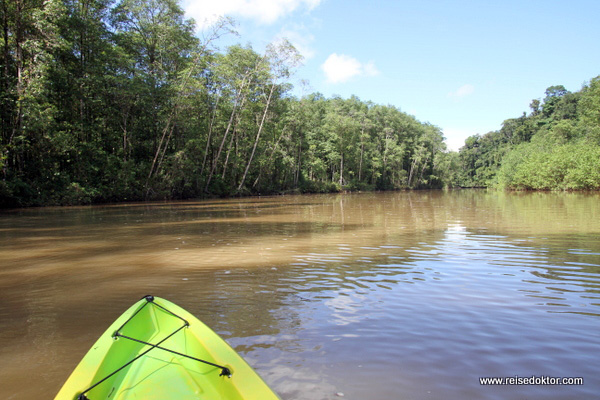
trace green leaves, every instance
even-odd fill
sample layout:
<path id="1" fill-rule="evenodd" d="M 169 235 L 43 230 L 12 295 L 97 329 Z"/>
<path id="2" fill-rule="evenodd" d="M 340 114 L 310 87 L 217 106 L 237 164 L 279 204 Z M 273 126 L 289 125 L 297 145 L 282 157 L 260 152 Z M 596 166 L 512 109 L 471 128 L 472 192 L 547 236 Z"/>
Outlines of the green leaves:
<path id="1" fill-rule="evenodd" d="M 600 77 L 596 77 L 579 92 L 571 93 L 561 85 L 552 86 L 548 88 L 542 105 L 537 99 L 531 102 L 532 113 L 518 118 L 506 120 L 501 130 L 469 138 L 459 154 L 461 167 L 465 172 L 458 176 L 457 183 L 467 186 L 487 186 L 496 185 L 501 188 L 524 190 L 600 190 L 600 184 L 600 118 Z"/>
<path id="2" fill-rule="evenodd" d="M 583 123 L 592 130 L 600 127 L 600 75 L 591 80 L 589 84 L 582 90 L 579 111 Z"/>
<path id="3" fill-rule="evenodd" d="M 576 143 L 570 143 L 557 146 L 546 146 L 535 143 L 523 144 L 508 155 L 498 173 L 498 180 L 503 187 L 524 190 L 597 190 L 600 186 L 600 146 L 593 146 L 583 140 Z"/>
<path id="4" fill-rule="evenodd" d="M 281 40 L 268 46 L 263 55 L 248 46 L 234 45 L 222 52 L 211 46 L 220 35 L 234 33 L 232 20 L 222 19 L 202 41 L 195 37 L 193 21 L 187 20 L 177 0 L 10 0 L 0 4 L 0 43 L 0 130 L 0 204 L 4 206 L 89 203 L 93 202 L 291 192 L 440 187 L 447 178 L 442 134 L 438 128 L 420 122 L 394 107 L 376 105 L 353 97 L 327 99 L 316 93 L 300 99 L 291 96 L 291 77 L 303 59 L 289 41 Z"/>
<path id="5" fill-rule="evenodd" d="M 439 129 L 430 125 L 420 123 L 410 116 L 401 112 L 395 107 L 375 105 L 371 103 L 361 101 L 355 97 L 345 100 L 340 98 L 326 99 L 312 95 L 301 100 L 302 108 L 311 111 L 304 116 L 304 123 L 308 148 L 305 152 L 304 173 L 307 178 L 321 182 L 336 182 L 341 188 L 352 189 L 374 188 L 381 189 L 394 189 L 421 186 L 430 186 L 434 180 L 429 177 L 435 173 L 434 159 L 435 155 L 445 150 L 441 133 Z M 441 181 L 437 180 L 434 185 L 442 185 Z"/>

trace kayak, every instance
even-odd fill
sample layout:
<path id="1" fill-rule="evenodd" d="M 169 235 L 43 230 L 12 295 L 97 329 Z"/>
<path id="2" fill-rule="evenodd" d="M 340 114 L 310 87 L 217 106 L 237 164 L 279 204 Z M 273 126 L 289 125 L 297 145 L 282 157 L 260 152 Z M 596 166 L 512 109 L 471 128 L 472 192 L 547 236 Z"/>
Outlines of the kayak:
<path id="1" fill-rule="evenodd" d="M 56 396 L 54 400 L 155 399 L 225 399 L 229 400 L 256 399 L 267 400 L 279 398 L 250 366 L 220 337 L 191 314 L 173 303 L 159 297 L 147 296 L 134 304 L 114 322 L 85 355 Z"/>

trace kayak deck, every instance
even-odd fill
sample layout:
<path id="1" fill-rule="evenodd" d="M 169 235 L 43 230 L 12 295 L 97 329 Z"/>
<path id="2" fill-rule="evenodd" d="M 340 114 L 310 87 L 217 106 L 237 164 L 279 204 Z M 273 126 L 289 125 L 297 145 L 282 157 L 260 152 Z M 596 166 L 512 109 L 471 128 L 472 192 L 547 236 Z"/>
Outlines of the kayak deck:
<path id="1" fill-rule="evenodd" d="M 108 394 L 107 398 L 121 399 L 136 398 L 170 398 L 185 399 L 212 398 L 219 398 L 218 391 L 209 384 L 202 384 L 202 379 L 193 375 L 188 368 L 183 365 L 175 358 L 169 360 L 148 356 L 127 374 L 125 379 L 119 383 L 119 390 L 115 395 Z M 90 398 L 96 397 L 89 393 Z"/>
<path id="2" fill-rule="evenodd" d="M 147 296 L 134 305 L 112 324 L 85 356 L 54 400 L 73 399 L 88 400 L 111 399 L 272 399 L 278 398 L 246 362 L 217 335 L 185 310 L 163 299 Z"/>

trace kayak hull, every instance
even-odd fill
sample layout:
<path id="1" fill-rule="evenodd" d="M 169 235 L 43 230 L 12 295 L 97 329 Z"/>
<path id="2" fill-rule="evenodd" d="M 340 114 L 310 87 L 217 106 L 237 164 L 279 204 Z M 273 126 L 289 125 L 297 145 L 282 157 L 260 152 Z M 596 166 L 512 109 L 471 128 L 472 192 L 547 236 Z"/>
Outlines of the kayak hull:
<path id="1" fill-rule="evenodd" d="M 147 296 L 133 305 L 115 321 L 97 341 L 83 358 L 56 396 L 55 400 L 87 399 L 91 400 L 112 399 L 229 399 L 233 400 L 252 399 L 279 399 L 276 395 L 247 363 L 220 337 L 186 310 L 162 298 Z"/>

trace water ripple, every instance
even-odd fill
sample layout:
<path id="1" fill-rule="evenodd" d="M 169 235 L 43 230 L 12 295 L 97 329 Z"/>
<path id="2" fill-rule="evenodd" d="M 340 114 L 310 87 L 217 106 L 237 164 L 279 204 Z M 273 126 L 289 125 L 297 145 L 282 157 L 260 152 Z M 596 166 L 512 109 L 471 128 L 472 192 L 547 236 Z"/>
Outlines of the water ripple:
<path id="1" fill-rule="evenodd" d="M 99 334 L 131 301 L 132 292 L 155 293 L 181 304 L 229 341 L 284 399 L 332 400 L 340 392 L 348 398 L 388 399 L 393 398 L 529 399 L 596 398 L 600 386 L 594 379 L 600 368 L 598 330 L 600 311 L 600 232 L 598 196 L 512 195 L 459 191 L 271 198 L 76 209 L 34 210 L 0 218 L 0 340 L 0 363 L 11 366 L 0 370 L 0 398 L 39 398 L 53 391 Z M 481 387 L 478 376 L 542 376 L 583 376 L 587 383 L 581 387 Z M 30 376 L 41 376 L 39 394 L 30 397 Z"/>

